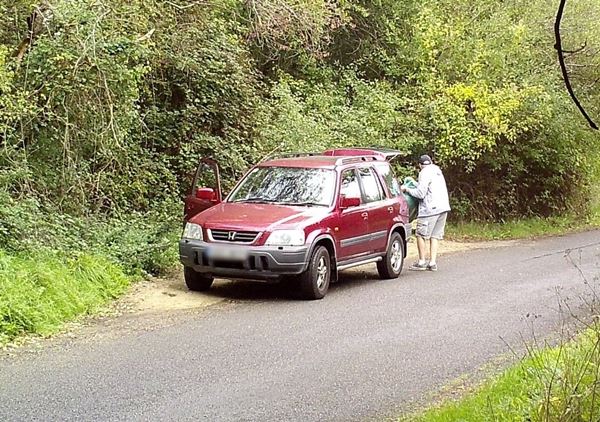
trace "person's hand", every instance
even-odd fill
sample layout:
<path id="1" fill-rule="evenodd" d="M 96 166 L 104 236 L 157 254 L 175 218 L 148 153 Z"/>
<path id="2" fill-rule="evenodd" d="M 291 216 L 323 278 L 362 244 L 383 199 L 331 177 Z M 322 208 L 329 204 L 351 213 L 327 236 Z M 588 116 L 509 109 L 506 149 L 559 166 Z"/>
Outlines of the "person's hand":
<path id="1" fill-rule="evenodd" d="M 400 188 L 403 193 L 407 191 L 407 188 L 405 186 L 401 186 Z"/>

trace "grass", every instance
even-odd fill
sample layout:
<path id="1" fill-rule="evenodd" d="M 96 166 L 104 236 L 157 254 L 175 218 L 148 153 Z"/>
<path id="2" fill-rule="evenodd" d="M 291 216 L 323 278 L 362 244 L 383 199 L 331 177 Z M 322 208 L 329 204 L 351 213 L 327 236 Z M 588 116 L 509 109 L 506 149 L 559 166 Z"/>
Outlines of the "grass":
<path id="1" fill-rule="evenodd" d="M 574 214 L 567 214 L 563 216 L 546 217 L 538 217 L 502 222 L 466 222 L 450 223 L 446 229 L 447 239 L 462 241 L 502 240 L 530 238 L 561 234 L 600 227 L 600 150 L 589 159 L 594 163 L 591 173 L 591 182 L 589 186 L 589 207 L 585 216 Z"/>
<path id="2" fill-rule="evenodd" d="M 449 224 L 446 230 L 448 239 L 459 241 L 502 240 L 530 238 L 543 236 L 563 234 L 567 232 L 582 230 L 600 227 L 600 204 L 595 204 L 588 217 L 583 217 L 572 215 L 549 217 L 545 218 L 539 217 L 500 223 L 492 222 L 462 222 Z"/>
<path id="3" fill-rule="evenodd" d="M 102 216 L 76 217 L 43 207 L 36 198 L 15 199 L 0 189 L 0 345 L 25 334 L 49 334 L 58 330 L 64 322 L 95 312 L 112 299 L 123 293 L 131 282 L 148 274 L 158 274 L 174 266 L 178 259 L 177 241 L 181 228 L 177 214 L 165 203 L 165 209 L 143 214 L 132 212 L 107 218 Z"/>
<path id="4" fill-rule="evenodd" d="M 125 291 L 133 277 L 125 275 L 121 268 L 105 258 L 95 255 L 83 254 L 73 257 L 42 250 L 38 253 L 23 255 L 10 255 L 0 250 L 0 344 L 6 343 L 25 333 L 49 334 L 59 329 L 65 321 L 71 320 L 80 315 L 89 314 L 97 310 L 102 306 Z"/>
<path id="5" fill-rule="evenodd" d="M 401 421 L 427 422 L 490 421 L 600 421 L 600 386 L 599 382 L 600 354 L 600 326 L 596 322 L 574 340 L 552 348 L 546 348 L 538 351 L 530 350 L 528 358 L 486 383 L 474 394 L 456 402 L 449 402 L 421 414 L 404 417 Z"/>

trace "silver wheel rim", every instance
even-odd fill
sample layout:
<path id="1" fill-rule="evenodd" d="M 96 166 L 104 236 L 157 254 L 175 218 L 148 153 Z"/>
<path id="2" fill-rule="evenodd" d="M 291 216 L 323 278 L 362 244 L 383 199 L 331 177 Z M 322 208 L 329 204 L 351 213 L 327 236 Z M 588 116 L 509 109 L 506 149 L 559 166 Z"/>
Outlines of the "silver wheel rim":
<path id="1" fill-rule="evenodd" d="M 403 257 L 401 246 L 399 241 L 395 240 L 391 246 L 391 252 L 390 263 L 392 268 L 394 272 L 398 272 L 401 268 Z"/>
<path id="2" fill-rule="evenodd" d="M 322 256 L 319 260 L 317 268 L 317 287 L 320 291 L 323 288 L 327 280 L 328 267 L 327 264 L 325 257 Z"/>

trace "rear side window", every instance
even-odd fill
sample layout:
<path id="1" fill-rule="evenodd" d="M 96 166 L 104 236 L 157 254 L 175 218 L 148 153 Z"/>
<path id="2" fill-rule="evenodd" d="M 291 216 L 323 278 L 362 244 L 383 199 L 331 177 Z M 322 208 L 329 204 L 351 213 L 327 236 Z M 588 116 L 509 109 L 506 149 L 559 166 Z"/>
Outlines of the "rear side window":
<path id="1" fill-rule="evenodd" d="M 401 192 L 399 183 L 395 177 L 391 168 L 389 165 L 378 165 L 376 170 L 383 178 L 392 196 L 395 197 L 400 196 Z"/>
<path id="2" fill-rule="evenodd" d="M 359 182 L 356 173 L 353 169 L 345 170 L 342 174 L 340 194 L 345 196 L 351 198 L 357 197 L 362 199 Z"/>
<path id="3" fill-rule="evenodd" d="M 363 188 L 366 202 L 373 202 L 382 200 L 384 197 L 383 191 L 381 185 L 377 179 L 376 175 L 371 168 L 359 168 L 358 170 Z"/>

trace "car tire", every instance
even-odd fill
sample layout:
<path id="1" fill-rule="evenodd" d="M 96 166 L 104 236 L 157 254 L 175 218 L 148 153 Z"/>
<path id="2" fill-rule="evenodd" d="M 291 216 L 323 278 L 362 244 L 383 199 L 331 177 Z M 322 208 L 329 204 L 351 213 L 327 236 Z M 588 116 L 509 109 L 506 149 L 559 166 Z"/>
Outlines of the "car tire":
<path id="1" fill-rule="evenodd" d="M 213 282 L 213 277 L 202 274 L 197 272 L 190 267 L 184 267 L 184 276 L 185 282 L 189 290 L 194 291 L 204 291 L 208 290 L 211 286 Z"/>
<path id="2" fill-rule="evenodd" d="M 387 252 L 382 261 L 377 262 L 377 269 L 381 279 L 393 279 L 399 277 L 402 270 L 404 260 L 405 244 L 402 237 L 399 233 L 394 232 L 391 237 L 388 246 Z"/>
<path id="3" fill-rule="evenodd" d="M 298 281 L 301 293 L 303 298 L 309 300 L 315 300 L 322 299 L 328 291 L 331 279 L 331 261 L 329 251 L 323 246 L 317 246 L 312 253 L 307 270 L 301 274 Z"/>

